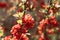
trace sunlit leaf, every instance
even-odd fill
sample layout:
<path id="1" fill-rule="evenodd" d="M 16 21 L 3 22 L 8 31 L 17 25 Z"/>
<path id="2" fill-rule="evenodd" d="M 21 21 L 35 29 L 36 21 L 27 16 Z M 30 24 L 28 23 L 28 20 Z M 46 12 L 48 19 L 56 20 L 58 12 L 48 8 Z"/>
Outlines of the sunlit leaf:
<path id="1" fill-rule="evenodd" d="M 3 30 L 0 30 L 0 36 L 3 36 Z"/>
<path id="2" fill-rule="evenodd" d="M 23 3 L 20 3 L 19 6 L 22 6 Z"/>
<path id="3" fill-rule="evenodd" d="M 23 8 L 24 11 L 25 7 L 24 5 L 20 6 Z"/>
<path id="4" fill-rule="evenodd" d="M 15 17 L 19 17 L 19 15 L 17 14 L 12 15 Z"/>
<path id="5" fill-rule="evenodd" d="M 17 20 L 18 25 L 19 24 L 22 24 L 22 20 Z"/>
<path id="6" fill-rule="evenodd" d="M 24 13 L 25 12 L 20 12 L 19 15 L 19 17 L 22 17 Z"/>

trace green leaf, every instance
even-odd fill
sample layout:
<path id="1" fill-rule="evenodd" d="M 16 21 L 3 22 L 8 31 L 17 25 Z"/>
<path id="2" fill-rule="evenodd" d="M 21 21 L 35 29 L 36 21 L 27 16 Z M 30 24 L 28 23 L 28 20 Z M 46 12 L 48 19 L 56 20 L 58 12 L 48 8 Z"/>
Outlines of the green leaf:
<path id="1" fill-rule="evenodd" d="M 0 38 L 0 40 L 2 40 L 2 38 Z"/>
<path id="2" fill-rule="evenodd" d="M 55 2 L 57 0 L 52 0 L 52 2 Z"/>
<path id="3" fill-rule="evenodd" d="M 24 9 L 23 10 L 25 9 L 25 5 L 20 6 Z"/>
<path id="4" fill-rule="evenodd" d="M 19 24 L 22 24 L 22 20 L 17 20 L 18 25 Z"/>
<path id="5" fill-rule="evenodd" d="M 21 17 L 24 15 L 24 12 L 21 12 L 18 14 L 20 18 Z"/>
<path id="6" fill-rule="evenodd" d="M 15 17 L 19 17 L 19 15 L 17 14 L 12 15 Z"/>
<path id="7" fill-rule="evenodd" d="M 3 30 L 0 30 L 0 36 L 3 36 Z"/>
<path id="8" fill-rule="evenodd" d="M 19 6 L 22 6 L 23 4 L 24 3 L 20 3 Z"/>

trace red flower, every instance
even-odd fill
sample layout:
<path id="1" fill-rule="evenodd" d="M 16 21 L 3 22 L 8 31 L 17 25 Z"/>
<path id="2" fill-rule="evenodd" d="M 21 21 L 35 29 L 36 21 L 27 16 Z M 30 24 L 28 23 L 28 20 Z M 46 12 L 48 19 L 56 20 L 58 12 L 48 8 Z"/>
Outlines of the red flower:
<path id="1" fill-rule="evenodd" d="M 49 13 L 53 13 L 53 9 L 51 8 L 50 7 Z"/>
<path id="2" fill-rule="evenodd" d="M 39 40 L 45 40 L 43 38 L 39 38 Z"/>
<path id="3" fill-rule="evenodd" d="M 45 4 L 42 0 L 40 3 L 40 6 L 44 8 L 45 6 Z"/>
<path id="4" fill-rule="evenodd" d="M 11 38 L 11 36 L 7 36 L 3 39 L 6 40 L 10 40 Z"/>
<path id="5" fill-rule="evenodd" d="M 58 22 L 56 20 L 54 16 L 50 16 L 50 22 L 54 27 L 58 26 Z"/>
<path id="6" fill-rule="evenodd" d="M 25 17 L 24 15 L 22 19 L 23 23 L 23 24 L 26 29 L 33 28 L 34 22 L 34 20 L 30 14 L 26 14 Z"/>
<path id="7" fill-rule="evenodd" d="M 11 30 L 12 35 L 13 34 L 16 34 L 21 27 L 21 25 L 19 24 L 15 25 L 14 25 Z"/>
<path id="8" fill-rule="evenodd" d="M 40 26 L 39 24 L 40 30 L 43 30 L 45 26 L 44 27 L 45 22 L 44 18 L 41 22 L 40 20 Z"/>
<path id="9" fill-rule="evenodd" d="M 49 34 L 54 34 L 54 31 L 50 29 L 46 32 Z"/>
<path id="10" fill-rule="evenodd" d="M 29 38 L 25 35 L 27 34 L 22 34 L 20 35 L 14 36 L 13 40 L 29 40 Z"/>
<path id="11" fill-rule="evenodd" d="M 20 40 L 29 40 L 29 38 L 25 35 L 27 34 L 23 34 Z"/>
<path id="12" fill-rule="evenodd" d="M 0 2 L 0 8 L 6 8 L 7 7 L 7 3 L 5 2 Z"/>

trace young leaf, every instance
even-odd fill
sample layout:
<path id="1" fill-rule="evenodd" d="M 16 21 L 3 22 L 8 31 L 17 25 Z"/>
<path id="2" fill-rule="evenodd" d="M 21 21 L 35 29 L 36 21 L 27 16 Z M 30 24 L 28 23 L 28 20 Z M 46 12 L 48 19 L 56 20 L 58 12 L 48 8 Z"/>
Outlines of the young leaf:
<path id="1" fill-rule="evenodd" d="M 19 24 L 22 24 L 22 20 L 17 20 L 18 25 Z"/>

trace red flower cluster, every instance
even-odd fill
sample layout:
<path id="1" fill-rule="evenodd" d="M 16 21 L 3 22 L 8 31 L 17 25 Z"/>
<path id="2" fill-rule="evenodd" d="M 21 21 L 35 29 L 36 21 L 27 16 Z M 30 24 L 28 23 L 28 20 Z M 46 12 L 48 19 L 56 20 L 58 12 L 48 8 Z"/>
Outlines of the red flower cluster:
<path id="1" fill-rule="evenodd" d="M 51 16 L 47 19 L 42 19 L 44 20 L 40 21 L 40 25 L 38 27 L 38 31 L 40 35 L 40 39 L 39 40 L 47 39 L 44 37 L 46 36 L 42 34 L 44 34 L 44 30 L 49 34 L 54 34 L 54 32 L 53 28 L 57 27 L 58 26 L 58 22 L 56 20 L 54 16 Z M 42 38 L 43 35 L 44 38 Z M 46 30 L 47 29 L 49 30 Z M 42 35 L 42 36 L 41 37 L 41 35 Z"/>
<path id="2" fill-rule="evenodd" d="M 45 24 L 49 25 L 48 26 L 48 28 L 53 28 L 58 26 L 58 22 L 56 20 L 54 16 L 50 16 L 48 20 L 47 18 L 45 21 Z"/>
<path id="3" fill-rule="evenodd" d="M 17 40 L 20 40 L 21 39 L 21 40 L 27 40 L 27 39 L 25 39 L 24 35 L 26 35 L 26 33 L 28 31 L 28 29 L 33 28 L 33 25 L 34 25 L 34 20 L 30 14 L 27 14 L 23 16 L 23 18 L 22 18 L 22 25 L 20 24 L 15 25 L 12 27 L 11 32 L 13 34 L 13 37 L 16 37 Z M 23 37 L 21 37 L 23 33 L 24 34 Z M 24 38 L 23 37 L 24 37 Z M 26 38 L 27 38 L 27 37 Z"/>
<path id="4" fill-rule="evenodd" d="M 30 14 L 25 14 L 27 15 L 24 15 L 22 19 L 23 23 L 23 24 L 26 29 L 33 28 L 34 22 L 34 20 Z"/>

